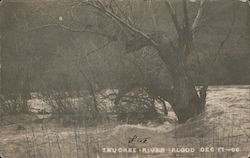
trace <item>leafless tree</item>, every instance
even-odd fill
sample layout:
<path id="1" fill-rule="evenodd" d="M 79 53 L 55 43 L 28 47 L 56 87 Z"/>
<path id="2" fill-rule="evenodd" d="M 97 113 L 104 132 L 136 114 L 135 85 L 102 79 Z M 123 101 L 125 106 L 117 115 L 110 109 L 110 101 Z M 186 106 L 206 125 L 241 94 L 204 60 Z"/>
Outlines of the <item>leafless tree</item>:
<path id="1" fill-rule="evenodd" d="M 156 37 L 152 35 L 146 33 L 139 29 L 134 25 L 130 18 L 126 17 L 123 13 L 119 7 L 114 8 L 114 3 L 117 4 L 117 2 L 111 1 L 104 1 L 98 0 L 96 1 L 80 1 L 78 4 L 88 6 L 94 8 L 100 12 L 104 14 L 123 29 L 131 34 L 133 38 L 130 40 L 126 41 L 129 46 L 131 50 L 138 50 L 144 47 L 153 47 L 157 52 L 157 53 L 168 69 L 168 71 L 171 75 L 171 87 L 166 87 L 162 88 L 158 87 L 151 87 L 149 88 L 155 96 L 159 96 L 170 103 L 172 107 L 178 118 L 179 122 L 184 122 L 188 119 L 201 113 L 204 109 L 205 100 L 206 96 L 207 85 L 205 82 L 200 91 L 195 90 L 195 85 L 191 77 L 187 72 L 186 67 L 188 56 L 190 55 L 192 47 L 193 35 L 199 23 L 204 8 L 205 0 L 200 1 L 200 6 L 198 10 L 197 14 L 192 24 L 189 15 L 187 5 L 188 2 L 185 0 L 182 1 L 184 17 L 183 24 L 179 22 L 175 11 L 170 1 L 165 2 L 166 7 L 170 14 L 177 33 L 177 43 L 170 40 L 167 42 L 163 41 L 161 37 Z"/>

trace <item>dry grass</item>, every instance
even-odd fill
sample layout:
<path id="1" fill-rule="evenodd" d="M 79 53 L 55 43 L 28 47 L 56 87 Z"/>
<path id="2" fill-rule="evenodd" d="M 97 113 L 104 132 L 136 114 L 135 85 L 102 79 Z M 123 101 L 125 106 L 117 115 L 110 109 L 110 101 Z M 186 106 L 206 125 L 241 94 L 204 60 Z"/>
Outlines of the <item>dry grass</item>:
<path id="1" fill-rule="evenodd" d="M 111 124 L 99 125 L 95 127 L 87 127 L 77 125 L 65 128 L 65 127 L 53 126 L 49 124 L 40 124 L 40 126 L 28 126 L 18 131 L 16 128 L 10 126 L 1 132 L 1 150 L 4 157 L 13 158 L 69 158 L 142 158 L 146 157 L 159 158 L 185 157 L 210 158 L 238 158 L 247 155 L 250 148 L 249 141 L 245 135 L 233 135 L 233 128 L 229 133 L 217 130 L 219 124 L 214 124 L 213 128 L 209 130 L 202 128 L 197 131 L 196 128 L 200 124 L 194 121 L 184 125 L 174 125 L 167 124 L 156 127 L 148 127 L 140 125 L 115 125 Z M 168 152 L 161 154 L 147 153 L 149 154 L 130 154 L 126 153 L 120 154 L 112 154 L 102 153 L 102 149 L 107 147 L 117 148 L 121 147 L 126 148 L 143 148 L 158 147 L 171 148 L 192 147 L 197 150 L 202 147 L 212 147 L 216 148 L 221 147 L 230 148 L 235 147 L 239 147 L 241 151 L 240 153 L 226 152 L 222 153 L 216 152 L 207 152 L 203 153 L 197 151 L 193 153 L 180 153 Z M 129 138 L 136 135 L 142 138 L 150 137 L 147 143 L 128 143 Z M 184 132 L 188 129 L 188 133 Z M 3 145 L 7 145 L 3 148 L 2 147 Z"/>

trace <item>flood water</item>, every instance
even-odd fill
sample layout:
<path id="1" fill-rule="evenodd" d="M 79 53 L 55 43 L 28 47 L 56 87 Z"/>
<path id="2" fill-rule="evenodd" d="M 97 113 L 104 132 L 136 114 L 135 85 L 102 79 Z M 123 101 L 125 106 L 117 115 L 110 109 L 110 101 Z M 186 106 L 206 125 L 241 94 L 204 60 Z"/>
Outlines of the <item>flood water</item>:
<path id="1" fill-rule="evenodd" d="M 164 124 L 158 125 L 151 123 L 144 125 L 139 124 L 135 125 L 122 124 L 112 125 L 100 125 L 96 128 L 74 128 L 70 127 L 61 128 L 63 127 L 48 128 L 48 131 L 44 131 L 44 127 L 35 126 L 31 128 L 34 125 L 21 123 L 26 129 L 19 131 L 13 120 L 11 124 L 1 126 L 0 137 L 0 154 L 6 157 L 16 158 L 23 157 L 31 158 L 29 152 L 33 154 L 40 154 L 33 157 L 38 158 L 42 157 L 56 158 L 67 157 L 78 158 L 77 154 L 80 153 L 86 157 L 86 136 L 88 137 L 87 141 L 89 142 L 88 146 L 91 157 L 106 158 L 121 158 L 125 157 L 138 158 L 142 158 L 146 157 L 153 158 L 189 157 L 204 158 L 245 158 L 250 151 L 250 86 L 246 85 L 242 86 L 234 85 L 236 86 L 210 86 L 208 90 L 206 109 L 204 113 L 199 116 L 188 121 L 184 124 L 171 123 L 166 121 Z M 179 147 L 192 147 L 198 150 L 202 147 L 213 147 L 217 149 L 220 147 L 229 150 L 238 148 L 240 152 L 225 151 L 224 153 L 212 152 L 203 153 L 198 151 L 194 153 L 185 154 L 172 152 L 168 152 L 160 154 L 131 154 L 125 156 L 118 154 L 106 154 L 99 152 L 92 152 L 107 147 L 128 147 L 127 140 L 133 135 L 150 138 L 146 144 L 133 144 L 132 146 L 137 148 L 144 147 L 155 147 L 174 148 L 177 152 Z M 48 105 L 43 101 L 37 99 L 29 101 L 34 108 L 41 108 L 49 109 Z M 76 138 L 79 138 L 82 144 L 76 147 Z M 173 119 L 176 117 L 171 111 L 169 117 Z M 112 104 L 108 100 L 102 104 Z M 19 117 L 15 117 L 20 121 Z M 65 150 L 60 149 L 65 147 Z"/>

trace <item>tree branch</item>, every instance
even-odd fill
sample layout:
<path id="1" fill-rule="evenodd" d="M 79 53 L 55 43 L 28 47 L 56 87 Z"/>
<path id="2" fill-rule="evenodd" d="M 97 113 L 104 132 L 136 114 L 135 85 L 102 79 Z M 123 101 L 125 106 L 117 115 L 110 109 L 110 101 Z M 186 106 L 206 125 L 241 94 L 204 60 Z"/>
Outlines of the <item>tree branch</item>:
<path id="1" fill-rule="evenodd" d="M 189 33 L 190 29 L 190 28 L 189 24 L 190 26 L 189 22 L 189 18 L 187 6 L 187 0 L 181 0 L 183 1 L 183 5 L 184 17 L 184 26 L 187 32 L 188 31 Z"/>
<path id="2" fill-rule="evenodd" d="M 158 43 L 157 43 L 146 34 L 143 32 L 139 30 L 133 26 L 129 24 L 124 21 L 119 17 L 112 12 L 107 9 L 108 8 L 104 8 L 101 6 L 99 6 L 93 3 L 89 2 L 85 1 L 87 2 L 81 2 L 81 3 L 92 7 L 102 12 L 109 17 L 116 23 L 119 25 L 121 25 L 125 28 L 134 33 L 142 37 L 148 41 L 149 41 L 152 46 L 156 48 L 158 47 Z"/>
<path id="3" fill-rule="evenodd" d="M 181 34 L 181 28 L 177 18 L 176 13 L 171 3 L 167 0 L 165 3 L 170 14 L 176 30 L 178 35 L 180 36 Z"/>
<path id="4" fill-rule="evenodd" d="M 215 54 L 213 62 L 216 63 L 218 60 L 221 54 L 221 52 L 224 46 L 230 37 L 233 32 L 234 27 L 236 19 L 236 10 L 234 10 L 232 17 L 231 27 L 228 31 L 225 37 L 221 42 L 216 52 L 216 56 Z"/>
<path id="5" fill-rule="evenodd" d="M 71 27 L 61 24 L 57 23 L 53 23 L 55 24 L 47 24 L 34 28 L 28 29 L 27 32 L 32 32 L 38 30 L 44 29 L 50 27 L 60 27 L 65 30 L 67 30 L 73 32 L 78 32 L 87 33 L 96 34 L 96 35 L 104 37 L 114 41 L 116 38 L 113 36 L 100 32 L 92 30 L 82 29 L 71 28 Z"/>
<path id="6" fill-rule="evenodd" d="M 194 32 L 198 26 L 200 20 L 202 16 L 204 9 L 205 2 L 208 0 L 201 0 L 200 3 L 198 11 L 196 16 L 192 25 L 192 29 L 191 27 L 192 31 L 193 32 Z"/>
<path id="7" fill-rule="evenodd" d="M 85 59 L 89 56 L 93 54 L 98 52 L 99 50 L 103 49 L 108 46 L 111 42 L 112 41 L 109 41 L 105 43 L 101 46 L 93 50 L 90 50 L 92 51 L 85 53 L 87 54 L 81 57 L 80 58 L 79 60 L 84 59 Z"/>

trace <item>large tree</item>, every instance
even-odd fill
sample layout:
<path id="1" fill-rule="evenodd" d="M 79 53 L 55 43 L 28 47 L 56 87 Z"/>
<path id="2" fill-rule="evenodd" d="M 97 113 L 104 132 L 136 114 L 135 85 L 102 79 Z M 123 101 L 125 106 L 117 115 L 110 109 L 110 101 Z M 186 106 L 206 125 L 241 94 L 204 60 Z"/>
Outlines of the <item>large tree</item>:
<path id="1" fill-rule="evenodd" d="M 165 65 L 169 74 L 171 84 L 165 87 L 160 85 L 156 86 L 156 84 L 145 84 L 146 88 L 148 88 L 149 92 L 155 96 L 159 96 L 170 103 L 174 111 L 178 118 L 179 122 L 184 122 L 188 119 L 197 115 L 203 112 L 205 103 L 207 87 L 208 87 L 207 81 L 203 81 L 202 87 L 198 90 L 196 90 L 194 81 L 191 76 L 187 71 L 187 61 L 190 54 L 191 54 L 194 34 L 198 26 L 204 7 L 206 0 L 201 0 L 196 16 L 192 22 L 189 16 L 187 2 L 186 0 L 182 0 L 182 4 L 183 16 L 183 23 L 179 22 L 175 10 L 170 1 L 165 1 L 166 8 L 170 15 L 176 31 L 176 38 L 172 39 L 164 40 L 163 35 L 151 33 L 153 34 L 144 32 L 136 26 L 134 21 L 124 12 L 117 2 L 111 0 L 109 1 L 93 0 L 95 1 L 80 1 L 79 5 L 91 7 L 95 9 L 102 14 L 112 20 L 115 24 L 119 26 L 122 31 L 130 37 L 125 40 L 126 45 L 128 49 L 127 53 L 138 50 L 144 47 L 151 47 L 155 49 L 158 55 Z M 118 3 L 127 3 L 128 7 L 133 7 L 132 1 L 128 1 L 126 2 L 122 1 Z M 118 101 L 116 98 L 116 104 Z"/>
<path id="2" fill-rule="evenodd" d="M 120 31 L 113 36 L 117 38 L 121 38 L 125 42 L 127 53 L 132 53 L 146 47 L 150 47 L 154 49 L 166 67 L 168 75 L 168 84 L 161 84 L 158 77 L 150 77 L 144 81 L 144 85 L 148 90 L 148 92 L 154 96 L 159 97 L 169 102 L 178 118 L 179 122 L 184 122 L 190 118 L 198 115 L 204 111 L 206 100 L 206 93 L 209 81 L 209 71 L 201 65 L 198 71 L 202 75 L 199 80 L 199 89 L 196 88 L 197 81 L 193 78 L 188 69 L 189 65 L 188 61 L 193 51 L 195 37 L 195 33 L 199 31 L 200 23 L 203 17 L 204 10 L 207 0 L 200 0 L 195 2 L 199 4 L 195 9 L 188 6 L 190 1 L 184 0 L 180 0 L 170 1 L 172 0 L 161 1 L 162 5 L 164 3 L 165 7 L 169 14 L 176 32 L 175 36 L 169 36 L 166 40 L 166 35 L 157 33 L 158 30 L 154 30 L 154 26 L 148 31 L 138 23 L 148 20 L 142 17 L 139 20 L 134 13 L 139 12 L 145 14 L 140 8 L 143 7 L 142 3 L 130 0 L 117 2 L 118 1 L 108 0 L 103 1 L 101 0 L 86 1 L 79 1 L 78 5 L 88 7 L 96 10 L 100 16 L 108 19 L 112 21 L 119 27 Z M 232 33 L 236 15 L 235 12 L 238 5 L 235 5 L 231 10 L 232 17 L 228 31 L 226 31 L 225 36 L 218 42 L 219 44 L 218 48 L 213 51 L 216 53 L 210 60 L 210 64 L 216 64 L 217 61 L 222 49 Z M 146 15 L 150 15 L 155 26 L 156 24 L 156 18 L 153 11 Z M 117 104 L 122 96 L 127 91 L 125 90 L 119 94 L 116 100 Z M 233 6 L 234 2 L 230 1 L 225 6 Z M 139 5 L 141 5 L 136 11 L 134 5 Z M 145 3 L 149 3 L 149 8 L 153 1 L 143 2 Z M 173 6 L 178 3 L 178 8 Z M 180 23 L 179 17 L 183 19 Z M 110 38 L 111 41 L 116 39 Z"/>

